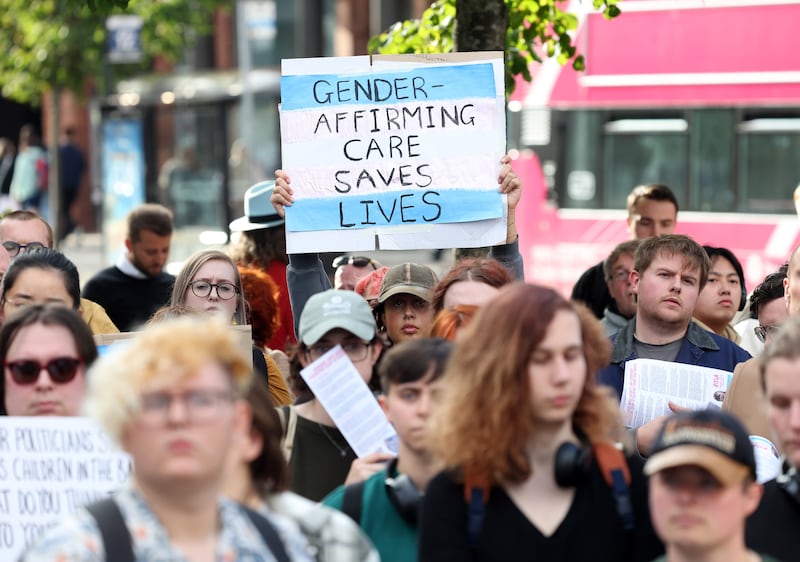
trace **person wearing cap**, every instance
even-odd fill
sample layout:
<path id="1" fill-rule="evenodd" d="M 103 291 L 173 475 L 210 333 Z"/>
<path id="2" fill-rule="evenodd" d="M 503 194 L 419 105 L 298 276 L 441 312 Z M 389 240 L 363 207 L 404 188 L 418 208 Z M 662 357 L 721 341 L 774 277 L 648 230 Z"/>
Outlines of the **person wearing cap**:
<path id="1" fill-rule="evenodd" d="M 295 321 L 292 310 L 286 272 L 288 261 L 284 224 L 284 220 L 271 205 L 270 200 L 274 187 L 274 181 L 263 181 L 252 186 L 245 192 L 244 207 L 244 216 L 232 221 L 229 226 L 230 231 L 239 234 L 230 249 L 229 254 L 237 266 L 247 266 L 259 269 L 270 275 L 277 285 L 279 290 L 277 296 L 280 321 L 266 345 L 269 349 L 287 351 L 287 347 L 296 343 L 295 332 Z"/>
<path id="2" fill-rule="evenodd" d="M 102 306 L 116 327 L 123 332 L 137 330 L 151 317 L 154 312 L 169 302 L 172 288 L 175 278 L 164 270 L 168 259 L 173 228 L 173 216 L 170 210 L 158 204 L 143 204 L 132 210 L 127 217 L 126 251 L 120 254 L 115 265 L 102 270 L 87 281 L 82 292 L 82 296 Z"/>
<path id="3" fill-rule="evenodd" d="M 649 497 L 651 517 L 657 533 L 665 543 L 666 554 L 656 562 L 773 562 L 773 557 L 759 555 L 747 548 L 745 541 L 745 519 L 757 509 L 764 489 L 756 480 L 756 463 L 752 444 L 745 428 L 735 416 L 713 409 L 690 412 L 682 412 L 667 418 L 655 440 L 651 455 L 645 465 L 644 471 L 649 477 Z"/>
<path id="4" fill-rule="evenodd" d="M 504 243 L 491 247 L 488 257 L 494 258 L 506 267 L 517 280 L 524 280 L 524 264 L 519 250 L 517 230 L 515 224 L 515 210 L 520 200 L 522 192 L 522 182 L 510 166 L 511 158 L 506 154 L 501 160 L 501 166 L 498 176 L 498 192 L 507 196 L 508 207 L 506 237 Z M 290 288 L 293 310 L 301 311 L 309 296 L 332 287 L 318 254 L 291 254 L 287 274 L 288 284 Z M 291 206 L 294 200 L 291 184 L 291 180 L 283 170 L 276 170 L 275 188 L 270 199 L 275 210 L 281 217 L 285 216 L 285 206 Z"/>
<path id="5" fill-rule="evenodd" d="M 761 383 L 766 396 L 767 412 L 773 435 L 783 452 L 781 472 L 776 478 L 765 483 L 764 496 L 757 510 L 747 521 L 746 542 L 752 548 L 769 554 L 780 560 L 789 561 L 797 560 L 800 555 L 800 455 L 800 353 L 800 316 L 792 311 L 798 304 L 797 287 L 792 290 L 791 281 L 787 291 L 789 308 L 792 314 L 772 337 L 759 357 L 761 370 Z M 796 264 L 790 267 L 790 276 L 797 276 Z"/>
<path id="6" fill-rule="evenodd" d="M 383 279 L 377 305 L 374 310 L 379 330 L 385 333 L 389 340 L 394 344 L 416 338 L 428 336 L 436 314 L 432 305 L 433 290 L 438 280 L 435 273 L 429 266 L 413 263 L 404 263 L 390 268 Z"/>
<path id="7" fill-rule="evenodd" d="M 289 458 L 292 491 L 314 501 L 318 501 L 339 485 L 359 481 L 382 469 L 391 456 L 381 453 L 376 453 L 357 459 L 354 452 L 321 403 L 312 393 L 312 398 L 302 404 L 282 407 L 279 411 L 284 422 L 284 451 Z M 299 319 L 298 342 L 296 357 L 300 367 L 304 368 L 339 344 L 367 384 L 373 377 L 373 369 L 381 354 L 383 347 L 377 332 L 371 309 L 364 299 L 352 291 L 331 289 L 312 296 L 307 302 Z M 310 392 L 297 372 L 293 372 L 293 385 L 300 385 Z"/>

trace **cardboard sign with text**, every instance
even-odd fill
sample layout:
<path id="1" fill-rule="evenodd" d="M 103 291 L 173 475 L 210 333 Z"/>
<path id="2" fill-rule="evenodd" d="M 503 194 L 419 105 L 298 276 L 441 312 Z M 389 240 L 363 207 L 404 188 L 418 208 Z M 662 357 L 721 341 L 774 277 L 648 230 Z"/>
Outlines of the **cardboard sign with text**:
<path id="1" fill-rule="evenodd" d="M 505 236 L 505 206 L 503 197 L 497 193 L 497 180 L 505 147 L 505 102 L 502 52 L 429 56 L 316 58 L 282 60 L 281 113 L 282 166 L 291 178 L 295 202 L 286 211 L 287 247 L 290 253 L 325 251 L 374 250 L 377 246 L 384 249 L 408 249 L 485 246 L 501 242 Z"/>
<path id="2" fill-rule="evenodd" d="M 80 507 L 109 495 L 128 481 L 132 468 L 129 456 L 120 451 L 100 427 L 92 419 L 79 417 L 4 417 L 0 418 L 0 562 L 12 562 L 47 529 Z"/>

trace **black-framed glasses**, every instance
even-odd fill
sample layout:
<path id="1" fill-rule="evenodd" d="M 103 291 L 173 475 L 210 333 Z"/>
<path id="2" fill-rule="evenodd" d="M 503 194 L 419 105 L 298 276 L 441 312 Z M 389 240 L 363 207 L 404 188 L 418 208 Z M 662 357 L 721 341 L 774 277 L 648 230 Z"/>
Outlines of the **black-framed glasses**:
<path id="1" fill-rule="evenodd" d="M 35 384 L 39 379 L 42 369 L 46 370 L 50 378 L 54 383 L 61 384 L 65 384 L 73 380 L 76 376 L 80 367 L 83 363 L 83 359 L 68 357 L 57 357 L 43 364 L 36 360 L 18 360 L 9 362 L 5 362 L 4 366 L 10 372 L 12 380 L 19 385 L 28 385 Z"/>
<path id="2" fill-rule="evenodd" d="M 224 282 L 216 284 L 205 281 L 196 281 L 189 283 L 192 293 L 199 298 L 207 298 L 211 293 L 212 289 L 216 289 L 217 296 L 222 300 L 231 300 L 238 292 L 237 287 L 233 284 L 228 282 Z"/>
<path id="3" fill-rule="evenodd" d="M 359 341 L 345 342 L 341 344 L 342 349 L 352 362 L 362 361 L 367 357 L 369 348 L 372 347 L 370 343 Z M 308 355 L 312 361 L 315 361 L 335 347 L 335 345 L 327 344 L 317 344 L 309 347 L 307 351 Z"/>
<path id="4" fill-rule="evenodd" d="M 38 242 L 32 242 L 28 244 L 22 244 L 12 241 L 7 241 L 2 243 L 3 246 L 12 258 L 21 253 L 31 252 L 45 249 L 44 245 Z"/>
<path id="5" fill-rule="evenodd" d="M 224 405 L 232 402 L 236 398 L 231 390 L 196 389 L 180 394 L 173 394 L 166 392 L 151 392 L 143 394 L 141 398 L 141 412 L 139 416 L 140 421 L 145 425 L 153 427 L 160 427 L 167 424 L 174 402 L 181 403 L 187 422 L 192 423 L 208 423 L 216 420 L 221 412 Z"/>
<path id="6" fill-rule="evenodd" d="M 371 266 L 373 270 L 377 269 L 376 263 L 371 258 L 364 256 L 359 256 L 341 255 L 334 259 L 331 266 L 335 269 L 345 265 L 352 265 L 356 267 L 361 268 L 368 266 Z"/>
<path id="7" fill-rule="evenodd" d="M 753 328 L 756 336 L 760 342 L 764 343 L 768 334 L 772 334 L 780 328 L 776 325 L 767 325 L 769 326 L 758 325 Z"/>

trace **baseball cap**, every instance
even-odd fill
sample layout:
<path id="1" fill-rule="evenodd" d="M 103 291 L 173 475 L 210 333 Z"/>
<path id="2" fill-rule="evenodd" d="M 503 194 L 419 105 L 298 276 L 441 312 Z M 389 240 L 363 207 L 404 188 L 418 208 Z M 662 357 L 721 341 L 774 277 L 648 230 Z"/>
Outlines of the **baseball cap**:
<path id="1" fill-rule="evenodd" d="M 428 302 L 432 300 L 433 289 L 437 282 L 436 274 L 429 266 L 413 263 L 404 263 L 390 268 L 383 279 L 378 300 L 381 304 L 392 296 L 398 294 L 410 294 L 418 297 Z"/>
<path id="2" fill-rule="evenodd" d="M 298 329 L 299 338 L 305 345 L 310 346 L 314 344 L 330 330 L 338 328 L 343 329 L 366 341 L 370 341 L 375 337 L 376 327 L 373 315 L 370 307 L 364 298 L 352 291 L 331 289 L 312 296 L 307 302 L 301 314 Z"/>
<path id="3" fill-rule="evenodd" d="M 669 468 L 688 465 L 698 466 L 708 471 L 724 486 L 742 485 L 747 475 L 756 480 L 756 463 L 753 448 L 748 433 L 742 424 L 735 416 L 719 410 L 709 409 L 705 410 L 678 413 L 668 418 L 657 435 L 651 454 L 644 467 L 645 474 L 651 475 Z"/>
<path id="4" fill-rule="evenodd" d="M 229 224 L 229 229 L 233 232 L 238 232 L 255 230 L 275 227 L 284 224 L 284 219 L 280 217 L 270 201 L 275 185 L 275 181 L 264 181 L 255 184 L 246 190 L 244 198 L 244 215 Z"/>

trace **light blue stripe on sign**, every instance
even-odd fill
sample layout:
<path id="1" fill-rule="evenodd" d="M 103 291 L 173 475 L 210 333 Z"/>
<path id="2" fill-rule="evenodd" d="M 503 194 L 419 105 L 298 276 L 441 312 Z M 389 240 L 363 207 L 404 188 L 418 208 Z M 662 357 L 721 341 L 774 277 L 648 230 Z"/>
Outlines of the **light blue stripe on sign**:
<path id="1" fill-rule="evenodd" d="M 346 230 L 392 226 L 467 222 L 503 217 L 502 196 L 494 191 L 482 191 L 462 189 L 431 190 L 416 189 L 402 191 L 380 192 L 329 198 L 303 199 L 295 201 L 292 206 L 286 208 L 286 225 L 288 230 L 296 232 L 324 230 Z"/>
<path id="2" fill-rule="evenodd" d="M 471 65 L 438 67 L 423 67 L 400 71 L 346 75 L 294 75 L 281 77 L 281 102 L 283 111 L 312 108 L 321 109 L 338 106 L 355 105 L 390 104 L 472 98 L 496 98 L 493 66 L 488 63 Z"/>

